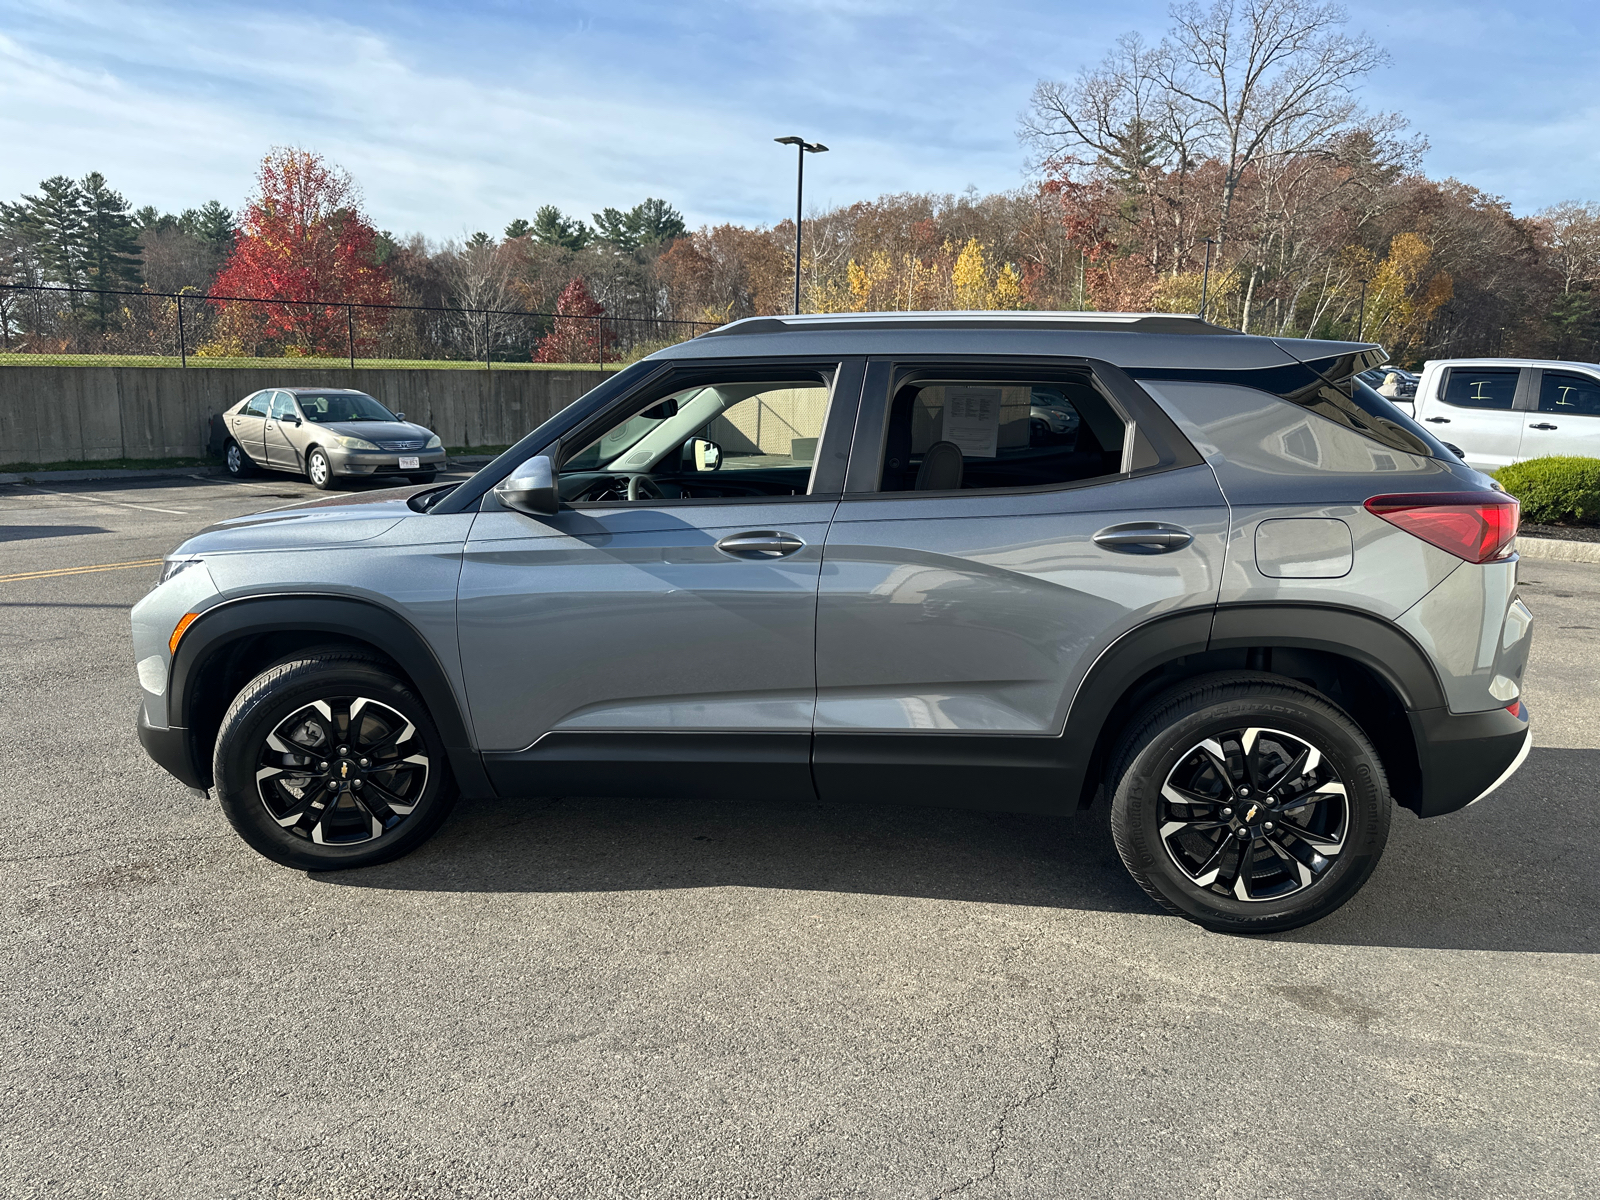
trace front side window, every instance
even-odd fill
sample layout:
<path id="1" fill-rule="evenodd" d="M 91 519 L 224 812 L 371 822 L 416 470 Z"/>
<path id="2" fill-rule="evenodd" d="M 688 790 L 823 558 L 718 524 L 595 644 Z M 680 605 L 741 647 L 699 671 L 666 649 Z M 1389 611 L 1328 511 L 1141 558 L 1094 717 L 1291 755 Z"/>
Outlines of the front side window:
<path id="1" fill-rule="evenodd" d="M 362 393 L 346 392 L 335 392 L 326 394 L 300 394 L 299 401 L 307 419 L 318 424 L 342 422 L 393 422 L 398 418 L 372 397 Z"/>
<path id="2" fill-rule="evenodd" d="M 1546 370 L 1543 375 L 1539 398 L 1539 411 L 1545 413 L 1586 416 L 1600 416 L 1600 380 L 1592 376 Z"/>
<path id="3" fill-rule="evenodd" d="M 267 416 L 269 397 L 273 394 L 269 392 L 263 392 L 251 397 L 240 411 L 240 415 L 246 415 L 262 417 Z"/>
<path id="4" fill-rule="evenodd" d="M 1061 485 L 1121 473 L 1127 429 L 1124 419 L 1086 376 L 1076 380 L 1019 382 L 975 379 L 917 379 L 901 384 L 893 397 L 886 436 L 879 491 L 948 491 Z"/>
<path id="5" fill-rule="evenodd" d="M 703 384 L 652 397 L 625 411 L 599 434 L 589 433 L 583 445 L 564 457 L 560 470 L 563 499 L 570 501 L 667 500 L 806 495 L 829 403 L 829 386 L 821 376 L 804 378 Z"/>
<path id="6" fill-rule="evenodd" d="M 1520 373 L 1517 368 L 1450 368 L 1442 400 L 1447 404 L 1456 407 L 1510 411 L 1512 409 Z"/>

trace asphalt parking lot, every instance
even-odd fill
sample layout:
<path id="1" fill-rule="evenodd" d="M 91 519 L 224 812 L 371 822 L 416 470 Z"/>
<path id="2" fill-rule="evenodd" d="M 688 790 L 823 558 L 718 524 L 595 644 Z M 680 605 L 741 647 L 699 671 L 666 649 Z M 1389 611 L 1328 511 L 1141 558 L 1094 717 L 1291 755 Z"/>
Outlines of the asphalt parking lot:
<path id="1" fill-rule="evenodd" d="M 406 860 L 359 872 L 308 875 L 273 866 L 243 846 L 210 800 L 197 800 L 148 761 L 137 744 L 127 611 L 154 580 L 149 566 L 0 581 L 0 1085 L 0 1196 L 398 1197 L 1569 1196 L 1600 1186 L 1600 565 L 1523 562 L 1524 594 L 1538 621 L 1527 691 L 1538 743 L 1523 771 L 1488 802 L 1428 823 L 1401 812 L 1379 871 L 1352 904 L 1314 927 L 1259 941 L 1216 936 L 1158 912 L 1125 876 L 1097 812 L 1062 819 L 931 810 L 559 797 L 463 804 L 436 840 Z M 0 486 L 0 577 L 154 559 L 209 521 L 314 495 L 290 477 Z"/>

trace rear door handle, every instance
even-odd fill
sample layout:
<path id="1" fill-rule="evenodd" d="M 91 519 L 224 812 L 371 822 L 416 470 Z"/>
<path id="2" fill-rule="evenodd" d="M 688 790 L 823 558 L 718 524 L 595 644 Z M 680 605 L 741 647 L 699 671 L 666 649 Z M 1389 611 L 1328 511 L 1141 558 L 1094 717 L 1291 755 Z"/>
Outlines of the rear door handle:
<path id="1" fill-rule="evenodd" d="M 1165 553 L 1181 549 L 1193 542 L 1192 532 L 1179 526 L 1157 522 L 1135 522 L 1107 527 L 1092 536 L 1094 543 L 1104 548 L 1124 553 L 1145 554 Z"/>
<path id="2" fill-rule="evenodd" d="M 1542 423 L 1531 424 L 1528 428 L 1539 430 L 1555 430 L 1559 427 L 1554 424 L 1546 423 Z"/>
<path id="3" fill-rule="evenodd" d="M 1437 416 L 1425 419 L 1431 423 L 1451 423 L 1451 419 Z"/>
<path id="4" fill-rule="evenodd" d="M 748 559 L 770 559 L 788 556 L 803 548 L 805 543 L 794 535 L 773 531 L 752 531 L 726 536 L 715 543 L 715 549 L 734 557 Z"/>

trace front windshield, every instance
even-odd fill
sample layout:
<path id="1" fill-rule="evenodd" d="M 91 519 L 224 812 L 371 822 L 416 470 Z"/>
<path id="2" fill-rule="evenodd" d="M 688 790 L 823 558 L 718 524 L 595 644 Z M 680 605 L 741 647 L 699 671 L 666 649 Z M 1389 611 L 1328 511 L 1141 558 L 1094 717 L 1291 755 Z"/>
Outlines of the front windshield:
<path id="1" fill-rule="evenodd" d="M 393 422 L 398 418 L 368 394 L 352 392 L 331 392 L 326 394 L 299 394 L 297 398 L 306 418 L 315 423 L 335 423 L 369 421 L 380 422 Z"/>

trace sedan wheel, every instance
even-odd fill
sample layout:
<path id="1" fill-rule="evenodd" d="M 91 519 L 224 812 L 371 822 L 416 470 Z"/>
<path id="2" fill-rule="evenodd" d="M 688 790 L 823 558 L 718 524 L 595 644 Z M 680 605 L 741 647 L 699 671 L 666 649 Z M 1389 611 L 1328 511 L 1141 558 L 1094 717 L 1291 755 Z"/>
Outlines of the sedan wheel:
<path id="1" fill-rule="evenodd" d="M 225 467 L 231 477 L 240 478 L 253 474 L 253 465 L 236 441 L 229 440 L 224 451 Z"/>
<path id="2" fill-rule="evenodd" d="M 333 486 L 334 477 L 331 465 L 325 451 L 320 448 L 313 448 L 306 457 L 306 473 L 309 482 L 319 490 L 330 490 Z"/>

